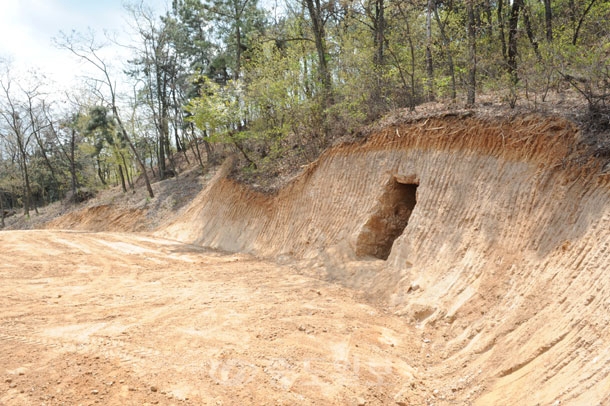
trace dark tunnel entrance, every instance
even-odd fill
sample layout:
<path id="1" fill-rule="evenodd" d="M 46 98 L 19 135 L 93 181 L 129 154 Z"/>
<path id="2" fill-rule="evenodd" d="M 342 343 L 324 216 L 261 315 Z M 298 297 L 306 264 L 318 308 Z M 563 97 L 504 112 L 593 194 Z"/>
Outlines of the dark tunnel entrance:
<path id="1" fill-rule="evenodd" d="M 389 256 L 394 242 L 403 232 L 407 225 L 412 212 L 416 203 L 416 194 L 418 185 L 413 183 L 399 183 L 395 177 L 386 185 L 386 190 L 380 199 L 376 210 L 364 227 L 357 240 L 356 253 L 358 257 L 372 256 L 385 261 Z"/>

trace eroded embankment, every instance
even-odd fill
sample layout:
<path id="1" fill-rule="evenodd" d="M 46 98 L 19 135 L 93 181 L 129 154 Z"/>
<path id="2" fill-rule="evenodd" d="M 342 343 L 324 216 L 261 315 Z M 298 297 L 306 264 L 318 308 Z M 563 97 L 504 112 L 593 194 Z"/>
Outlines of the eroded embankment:
<path id="1" fill-rule="evenodd" d="M 558 400 L 574 404 L 610 403 L 610 285 L 608 247 L 610 243 L 610 200 L 607 175 L 602 174 L 596 161 L 574 164 L 572 146 L 577 145 L 578 129 L 562 119 L 531 116 L 503 119 L 454 116 L 428 119 L 385 128 L 362 144 L 341 146 L 328 152 L 294 182 L 274 196 L 261 195 L 226 179 L 221 171 L 179 220 L 160 232 L 164 236 L 226 250 L 254 253 L 261 256 L 297 258 L 326 271 L 326 276 L 365 291 L 368 296 L 411 320 L 430 337 L 427 347 L 430 379 L 443 383 L 437 397 L 448 402 L 473 402 L 477 404 L 552 404 Z"/>

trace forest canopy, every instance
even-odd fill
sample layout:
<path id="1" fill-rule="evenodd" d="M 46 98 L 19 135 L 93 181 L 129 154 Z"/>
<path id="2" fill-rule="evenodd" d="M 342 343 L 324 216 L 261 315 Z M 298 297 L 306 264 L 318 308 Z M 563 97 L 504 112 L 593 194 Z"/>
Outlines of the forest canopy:
<path id="1" fill-rule="evenodd" d="M 546 102 L 552 95 L 576 94 L 590 113 L 607 115 L 610 92 L 610 2 L 606 0 L 289 0 L 263 3 L 256 0 L 173 0 L 167 12 L 157 16 L 143 3 L 127 4 L 124 11 L 134 38 L 130 57 L 119 74 L 110 69 L 104 54 L 104 37 L 91 32 L 58 34 L 55 45 L 91 67 L 95 76 L 82 79 L 82 88 L 64 94 L 61 102 L 49 97 L 44 77 L 18 78 L 8 62 L 0 62 L 0 218 L 21 208 L 26 216 L 39 206 L 59 200 L 79 202 L 108 185 L 120 185 L 125 193 L 139 182 L 146 184 L 151 198 L 155 196 L 149 183 L 176 175 L 175 159 L 181 155 L 204 168 L 214 162 L 219 151 L 233 150 L 242 158 L 244 170 L 252 173 L 270 171 L 278 159 L 308 163 L 337 136 L 355 131 L 395 109 L 415 109 L 424 102 L 436 101 L 449 105 L 472 106 L 489 95 L 512 108 L 523 102 Z M 117 82 L 127 84 L 128 92 L 117 88 Z"/>

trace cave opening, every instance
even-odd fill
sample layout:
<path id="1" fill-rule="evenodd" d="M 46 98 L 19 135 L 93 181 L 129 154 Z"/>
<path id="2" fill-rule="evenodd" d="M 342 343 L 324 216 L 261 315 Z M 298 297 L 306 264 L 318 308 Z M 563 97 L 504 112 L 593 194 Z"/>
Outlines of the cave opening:
<path id="1" fill-rule="evenodd" d="M 362 257 L 371 256 L 383 260 L 387 260 L 391 252 L 394 242 L 404 231 L 408 223 L 416 204 L 417 183 L 407 183 L 399 182 L 394 176 L 388 184 L 385 191 L 380 198 L 376 209 L 373 214 L 364 226 L 357 240 L 356 249 L 356 253 L 358 257 Z"/>

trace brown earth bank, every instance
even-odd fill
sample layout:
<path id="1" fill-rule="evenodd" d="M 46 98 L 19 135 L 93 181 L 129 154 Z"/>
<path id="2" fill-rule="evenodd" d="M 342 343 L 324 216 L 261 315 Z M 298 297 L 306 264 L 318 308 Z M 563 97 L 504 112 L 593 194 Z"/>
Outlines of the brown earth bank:
<path id="1" fill-rule="evenodd" d="M 610 403 L 610 287 L 608 247 L 610 243 L 610 178 L 604 162 L 586 152 L 581 131 L 563 118 L 526 115 L 487 118 L 467 112 L 385 124 L 361 141 L 333 147 L 292 182 L 274 194 L 262 194 L 228 179 L 229 163 L 202 185 L 203 190 L 176 218 L 157 228 L 154 238 L 139 235 L 5 232 L 0 235 L 9 256 L 2 263 L 5 312 L 18 311 L 2 323 L 6 331 L 25 330 L 7 334 L 2 362 L 13 390 L 1 402 L 18 404 L 32 399 L 18 382 L 39 381 L 46 374 L 72 368 L 73 401 L 113 403 L 147 401 L 165 403 L 187 397 L 194 402 L 318 404 L 454 404 L 593 405 Z M 85 370 L 113 379 L 112 370 L 126 383 L 121 395 L 108 389 L 104 402 L 76 377 Z M 133 364 L 111 352 L 107 355 L 99 348 L 126 345 L 127 359 L 140 348 L 153 352 Z M 115 289 L 119 298 L 133 294 L 133 299 L 112 317 Z M 104 212 L 85 214 L 79 223 L 103 224 Z M 48 339 L 53 326 L 64 326 L 59 339 Z M 65 298 L 73 283 L 79 297 Z M 72 303 L 55 310 L 46 302 Z M 196 247 L 206 247 L 239 254 L 222 254 Z M 59 218 L 56 224 L 78 227 Z M 63 266 L 47 266 L 51 258 Z M 112 337 L 106 346 L 99 337 Z M 275 261 L 262 262 L 246 255 Z"/>

